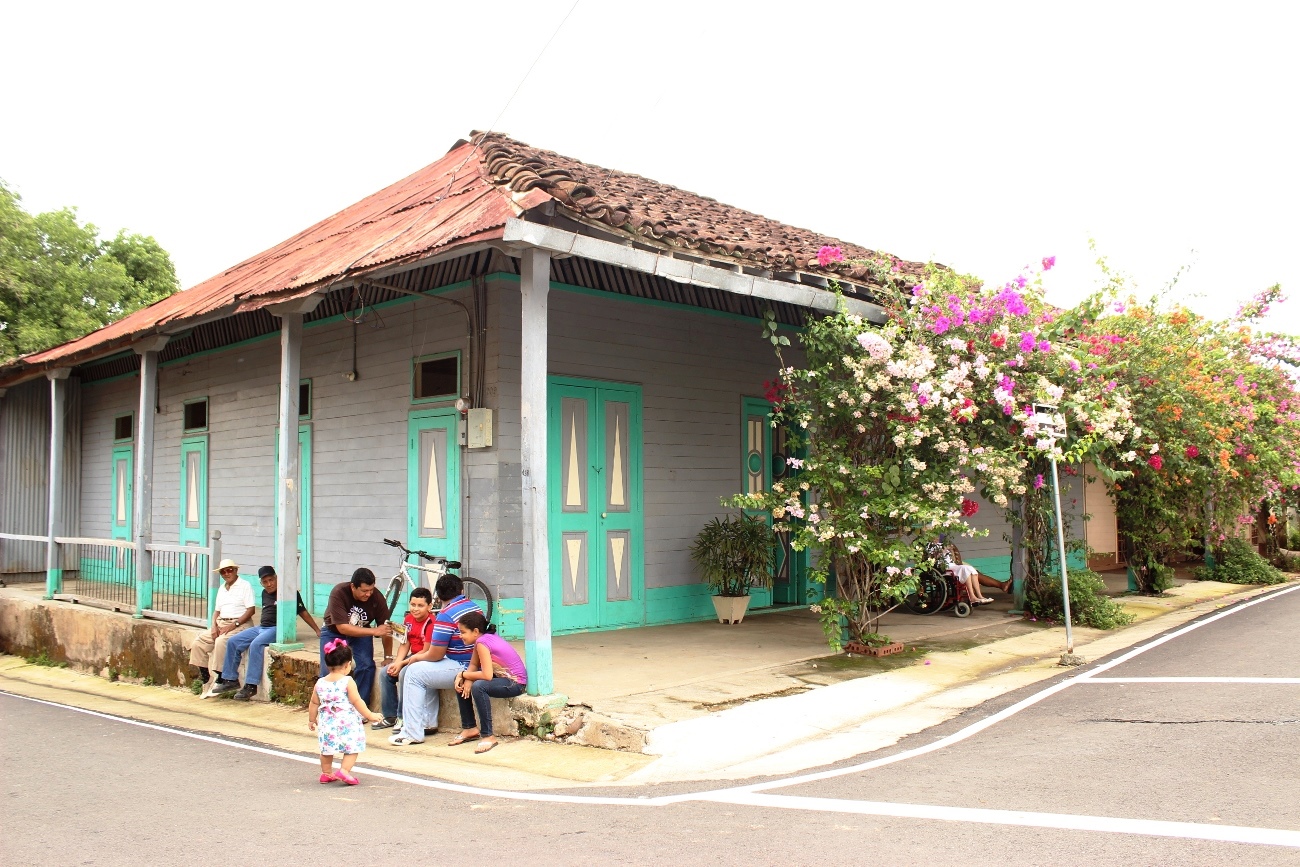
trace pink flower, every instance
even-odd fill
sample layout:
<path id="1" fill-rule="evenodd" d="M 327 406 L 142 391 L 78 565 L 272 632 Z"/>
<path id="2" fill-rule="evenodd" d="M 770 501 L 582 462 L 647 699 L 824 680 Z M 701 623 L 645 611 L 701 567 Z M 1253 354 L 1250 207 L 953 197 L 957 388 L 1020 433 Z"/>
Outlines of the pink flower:
<path id="1" fill-rule="evenodd" d="M 1045 271 L 1049 270 L 1054 267 L 1056 260 L 1056 256 L 1050 256 L 1042 259 L 1042 269 Z"/>
<path id="2" fill-rule="evenodd" d="M 817 260 L 820 266 L 825 267 L 832 263 L 844 261 L 844 257 L 842 249 L 838 246 L 822 246 L 817 253 Z"/>
<path id="3" fill-rule="evenodd" d="M 976 514 L 979 510 L 979 504 L 974 501 L 964 497 L 961 504 L 961 513 L 966 517 L 970 517 Z"/>
<path id="4" fill-rule="evenodd" d="M 1006 338 L 999 332 L 995 332 L 990 336 L 990 341 L 994 347 L 1001 348 L 1005 346 Z"/>
<path id="5" fill-rule="evenodd" d="M 1042 474 L 1039 474 L 1034 477 L 1033 486 L 1036 490 L 1044 487 L 1045 483 L 1044 478 Z"/>
<path id="6" fill-rule="evenodd" d="M 1186 448 L 1185 452 L 1185 456 L 1190 459 L 1198 457 L 1200 453 L 1198 447 L 1191 445 Z"/>
<path id="7" fill-rule="evenodd" d="M 1150 466 L 1159 471 L 1163 465 L 1163 461 L 1161 455 L 1157 454 L 1153 454 L 1147 461 Z"/>
<path id="8" fill-rule="evenodd" d="M 1021 336 L 1019 347 L 1021 352 L 1027 353 L 1033 351 L 1037 342 L 1033 334 L 1029 332 L 1024 332 Z"/>

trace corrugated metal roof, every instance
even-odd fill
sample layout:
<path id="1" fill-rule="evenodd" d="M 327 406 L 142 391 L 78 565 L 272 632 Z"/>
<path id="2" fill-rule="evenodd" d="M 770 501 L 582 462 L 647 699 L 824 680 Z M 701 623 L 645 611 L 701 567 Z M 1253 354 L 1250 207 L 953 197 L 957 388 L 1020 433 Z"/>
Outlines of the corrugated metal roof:
<path id="1" fill-rule="evenodd" d="M 864 279 L 870 285 L 883 278 L 874 270 L 850 263 L 822 269 L 815 260 L 819 243 L 839 243 L 850 258 L 891 260 L 896 279 L 909 279 L 923 267 L 821 236 L 639 176 L 593 166 L 521 143 L 497 133 L 475 136 L 474 144 L 460 142 L 438 161 L 226 271 L 77 340 L 20 358 L 0 368 L 0 386 L 30 378 L 39 370 L 80 365 L 122 350 L 149 334 L 181 332 L 220 319 L 232 333 L 261 332 L 273 322 L 264 307 L 329 289 L 330 285 L 364 273 L 388 269 L 501 238 L 506 221 L 548 202 L 580 221 L 594 222 L 637 242 L 722 256 L 732 263 L 779 271 L 786 269 Z M 730 310 L 754 305 L 695 287 L 689 291 L 638 278 L 615 277 L 612 285 L 595 287 L 628 294 L 681 295 L 699 306 Z M 801 313 L 782 309 L 782 320 L 800 321 Z M 223 345 L 215 327 L 203 342 Z M 589 267 L 585 279 L 574 277 L 582 286 L 595 281 Z M 596 268 L 606 278 L 618 269 Z"/>

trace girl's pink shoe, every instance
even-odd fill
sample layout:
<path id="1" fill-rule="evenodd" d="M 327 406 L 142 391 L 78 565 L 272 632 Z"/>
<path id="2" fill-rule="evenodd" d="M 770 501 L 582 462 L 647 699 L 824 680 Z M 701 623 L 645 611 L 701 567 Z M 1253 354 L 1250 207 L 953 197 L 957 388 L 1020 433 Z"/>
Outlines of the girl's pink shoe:
<path id="1" fill-rule="evenodd" d="M 322 773 L 319 778 L 319 782 L 322 784 L 330 783 L 336 780 L 338 778 L 332 773 Z"/>
<path id="2" fill-rule="evenodd" d="M 354 786 L 359 784 L 359 780 L 355 777 L 350 775 L 343 771 L 340 770 L 334 773 L 334 778 L 343 782 L 350 786 Z"/>

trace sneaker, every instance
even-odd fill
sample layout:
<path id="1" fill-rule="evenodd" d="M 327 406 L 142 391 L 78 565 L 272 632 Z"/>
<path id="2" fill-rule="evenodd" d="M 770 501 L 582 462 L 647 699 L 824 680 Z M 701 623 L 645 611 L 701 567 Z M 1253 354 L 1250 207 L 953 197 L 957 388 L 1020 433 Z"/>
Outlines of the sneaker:
<path id="1" fill-rule="evenodd" d="M 229 681 L 219 680 L 209 692 L 213 695 L 220 695 L 234 692 L 240 688 L 236 681 Z"/>
<path id="2" fill-rule="evenodd" d="M 389 743 L 396 746 L 404 746 L 422 743 L 422 741 L 416 741 L 409 738 L 399 732 L 389 737 Z"/>
<path id="3" fill-rule="evenodd" d="M 257 689 L 256 685 L 248 684 L 243 687 L 233 696 L 233 700 L 240 701 L 249 701 L 254 694 L 256 693 Z"/>
<path id="4" fill-rule="evenodd" d="M 396 717 L 386 717 L 372 724 L 372 730 L 381 730 L 394 727 L 396 722 Z"/>

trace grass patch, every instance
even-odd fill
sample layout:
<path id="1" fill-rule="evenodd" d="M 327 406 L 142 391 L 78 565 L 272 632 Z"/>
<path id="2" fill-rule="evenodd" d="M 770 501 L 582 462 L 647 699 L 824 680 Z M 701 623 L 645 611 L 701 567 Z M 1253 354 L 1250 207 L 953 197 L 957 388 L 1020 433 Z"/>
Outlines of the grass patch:
<path id="1" fill-rule="evenodd" d="M 47 652 L 43 651 L 36 655 L 24 657 L 28 664 L 44 667 L 59 668 L 66 668 L 68 663 L 52 659 Z"/>

